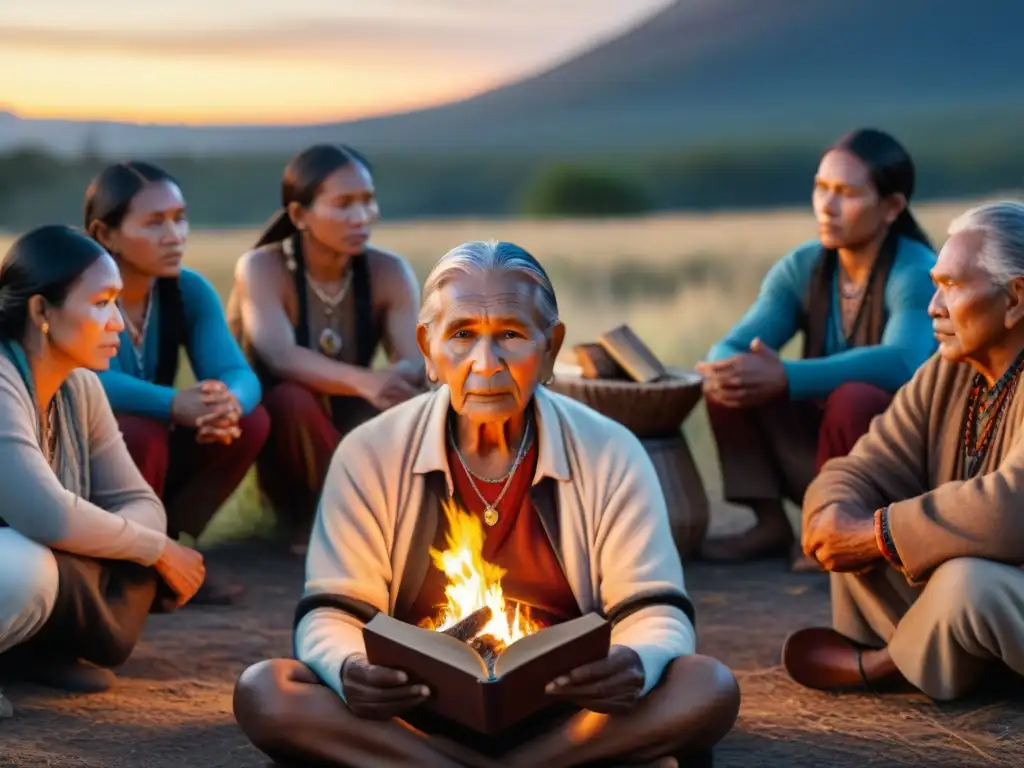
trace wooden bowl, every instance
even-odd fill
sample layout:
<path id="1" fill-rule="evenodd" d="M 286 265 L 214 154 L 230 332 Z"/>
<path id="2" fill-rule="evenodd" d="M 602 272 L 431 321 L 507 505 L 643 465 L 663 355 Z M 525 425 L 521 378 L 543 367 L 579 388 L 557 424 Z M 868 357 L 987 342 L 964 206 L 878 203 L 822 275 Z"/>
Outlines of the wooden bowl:
<path id="1" fill-rule="evenodd" d="M 677 435 L 683 423 L 702 396 L 702 377 L 694 371 L 670 368 L 671 379 L 647 384 L 629 381 L 590 379 L 556 370 L 554 381 L 547 385 L 549 389 L 577 400 L 627 427 L 640 438 Z"/>

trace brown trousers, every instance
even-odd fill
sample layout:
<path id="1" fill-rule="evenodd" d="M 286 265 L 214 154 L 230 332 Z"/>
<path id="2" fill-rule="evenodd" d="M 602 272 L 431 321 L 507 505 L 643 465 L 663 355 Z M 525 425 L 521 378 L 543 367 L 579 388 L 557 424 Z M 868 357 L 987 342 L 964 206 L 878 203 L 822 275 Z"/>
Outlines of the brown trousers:
<path id="1" fill-rule="evenodd" d="M 19 665 L 25 660 L 34 663 L 43 658 L 64 661 L 85 660 L 102 667 L 115 668 L 126 662 L 140 638 L 148 615 L 152 612 L 168 612 L 174 609 L 174 597 L 154 569 L 124 561 L 99 560 L 53 550 L 58 572 L 58 585 L 53 609 L 40 629 L 23 643 L 12 648 L 0 657 L 0 664 L 8 676 L 17 677 Z"/>
<path id="2" fill-rule="evenodd" d="M 952 700 L 970 691 L 1001 666 L 1024 676 L 1024 569 L 977 558 L 957 558 L 939 565 L 923 587 L 911 587 L 900 573 L 886 564 L 865 574 L 830 574 L 834 629 L 848 638 L 872 647 L 887 646 L 894 663 L 908 682 L 937 700 Z"/>
<path id="3" fill-rule="evenodd" d="M 705 403 L 717 445 L 725 500 L 734 503 L 788 499 L 799 505 L 809 484 L 825 461 L 848 453 L 856 442 L 868 429 L 873 418 L 883 412 L 891 401 L 891 394 L 869 384 L 853 382 L 840 385 L 824 402 L 780 400 L 756 408 L 742 409 L 729 408 L 710 400 Z"/>

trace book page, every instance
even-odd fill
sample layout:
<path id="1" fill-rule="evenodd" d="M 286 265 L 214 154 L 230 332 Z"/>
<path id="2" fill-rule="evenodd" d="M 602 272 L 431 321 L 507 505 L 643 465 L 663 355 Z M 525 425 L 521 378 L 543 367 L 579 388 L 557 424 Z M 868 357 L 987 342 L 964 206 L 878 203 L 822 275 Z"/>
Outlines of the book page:
<path id="1" fill-rule="evenodd" d="M 596 613 L 592 613 L 545 629 L 515 642 L 502 653 L 495 664 L 495 676 L 499 678 L 510 673 L 521 666 L 604 625 L 606 621 Z"/>
<path id="2" fill-rule="evenodd" d="M 375 635 L 405 649 L 404 653 L 419 656 L 424 656 L 448 665 L 475 678 L 486 681 L 490 676 L 486 664 L 480 655 L 465 643 L 442 633 L 417 627 L 380 614 L 364 627 L 364 635 Z M 371 638 L 365 638 L 372 644 Z"/>

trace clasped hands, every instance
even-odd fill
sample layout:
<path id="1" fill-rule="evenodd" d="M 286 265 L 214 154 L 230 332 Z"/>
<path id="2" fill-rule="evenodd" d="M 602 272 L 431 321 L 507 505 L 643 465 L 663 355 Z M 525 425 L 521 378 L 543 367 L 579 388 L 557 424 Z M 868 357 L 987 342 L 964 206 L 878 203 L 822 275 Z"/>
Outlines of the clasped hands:
<path id="1" fill-rule="evenodd" d="M 703 391 L 708 398 L 724 406 L 735 408 L 753 407 L 784 395 L 788 389 L 787 373 L 777 352 L 756 337 L 749 346 L 750 351 L 734 355 L 723 360 L 702 362 L 697 364 L 696 369 L 703 377 Z"/>
<path id="2" fill-rule="evenodd" d="M 612 645 L 605 659 L 579 667 L 549 683 L 545 691 L 554 700 L 570 702 L 589 711 L 610 714 L 620 714 L 630 711 L 638 703 L 645 681 L 645 674 L 637 652 L 626 646 Z M 347 705 L 356 716 L 367 719 L 384 720 L 399 716 L 425 702 L 430 695 L 429 689 L 422 685 L 409 685 L 407 675 L 402 671 L 370 664 L 364 654 L 357 654 L 348 658 L 342 668 L 342 684 Z"/>
<path id="3" fill-rule="evenodd" d="M 191 387 L 177 391 L 172 401 L 171 411 L 172 419 L 178 425 L 197 430 L 196 442 L 201 444 L 212 443 L 229 444 L 242 435 L 238 425 L 242 410 L 236 397 L 223 382 L 216 380 L 204 380 Z"/>

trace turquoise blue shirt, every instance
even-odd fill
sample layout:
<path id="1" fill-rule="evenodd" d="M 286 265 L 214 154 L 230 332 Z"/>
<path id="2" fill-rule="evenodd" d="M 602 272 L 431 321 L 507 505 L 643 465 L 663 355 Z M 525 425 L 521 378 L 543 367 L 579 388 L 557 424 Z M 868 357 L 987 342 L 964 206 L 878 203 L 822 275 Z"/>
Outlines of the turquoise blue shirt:
<path id="1" fill-rule="evenodd" d="M 209 281 L 197 272 L 183 267 L 180 276 L 180 287 L 187 330 L 185 349 L 197 381 L 210 379 L 222 381 L 238 399 L 244 414 L 250 413 L 262 399 L 260 383 L 228 327 L 219 296 Z M 155 290 L 150 300 L 154 302 L 141 353 L 144 370 L 140 370 L 128 329 L 121 332 L 119 353 L 111 362 L 110 369 L 98 374 L 115 413 L 131 413 L 163 420 L 171 419 L 171 402 L 177 389 L 153 383 L 159 356 L 159 303 Z"/>
<path id="2" fill-rule="evenodd" d="M 838 300 L 832 302 L 829 328 L 825 341 L 825 357 L 784 361 L 790 396 L 794 400 L 826 397 L 843 383 L 854 381 L 872 384 L 891 392 L 898 390 L 934 352 L 937 346 L 927 309 L 935 289 L 929 274 L 938 257 L 930 248 L 914 240 L 901 238 L 884 292 L 887 320 L 880 343 L 874 346 L 847 348 L 842 326 Z M 756 337 L 777 351 L 797 334 L 810 280 L 821 246 L 816 240 L 794 249 L 771 268 L 764 279 L 757 300 L 727 335 L 710 350 L 708 360 L 720 360 L 749 350 L 749 344 Z"/>

